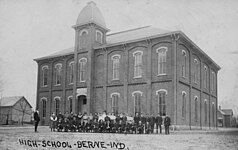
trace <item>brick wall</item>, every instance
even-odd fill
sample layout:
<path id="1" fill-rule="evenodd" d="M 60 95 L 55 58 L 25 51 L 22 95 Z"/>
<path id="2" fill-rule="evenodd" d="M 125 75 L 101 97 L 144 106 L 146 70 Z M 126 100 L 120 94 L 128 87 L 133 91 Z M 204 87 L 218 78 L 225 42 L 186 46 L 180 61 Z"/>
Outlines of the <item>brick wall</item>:
<path id="1" fill-rule="evenodd" d="M 124 112 L 134 116 L 134 98 L 132 95 L 133 92 L 138 91 L 142 92 L 142 104 L 141 111 L 145 114 L 158 114 L 158 96 L 155 91 L 162 89 L 167 90 L 166 99 L 166 114 L 170 115 L 173 123 L 174 116 L 176 116 L 178 125 L 195 126 L 216 126 L 216 123 L 212 123 L 212 115 L 211 108 L 212 104 L 217 104 L 216 91 L 217 83 L 214 83 L 215 87 L 211 94 L 211 69 L 217 74 L 213 66 L 209 66 L 209 61 L 194 48 L 191 43 L 182 38 L 178 40 L 176 52 L 177 60 L 176 73 L 173 72 L 173 48 L 171 36 L 167 36 L 146 41 L 146 40 L 138 42 L 101 49 L 96 49 L 93 63 L 93 79 L 89 74 L 87 81 L 93 81 L 92 95 L 90 104 L 91 112 L 102 112 L 103 110 L 112 111 L 111 104 L 111 94 L 115 92 L 120 93 L 119 104 L 119 112 Z M 73 55 L 67 55 L 69 56 L 55 58 L 48 60 L 44 60 L 38 64 L 40 68 L 45 65 L 49 65 L 49 78 L 47 87 L 42 87 L 42 69 L 39 69 L 39 75 L 38 82 L 39 86 L 38 91 L 38 98 L 39 108 L 42 109 L 42 105 L 40 100 L 43 96 L 47 98 L 47 112 L 46 121 L 50 114 L 55 111 L 55 102 L 53 98 L 58 95 L 61 99 L 60 104 L 60 111 L 64 112 L 69 110 L 69 104 L 68 97 L 73 95 L 73 85 L 69 83 L 69 64 L 73 59 Z M 158 55 L 156 51 L 160 47 L 167 47 L 166 60 L 166 75 L 158 76 Z M 142 78 L 134 78 L 134 60 L 133 53 L 137 51 L 143 51 L 142 62 Z M 112 56 L 117 54 L 120 55 L 120 63 L 119 80 L 112 80 Z M 63 73 L 62 80 L 62 84 L 58 86 L 55 86 L 55 75 L 54 66 L 58 63 L 62 63 Z M 208 87 L 204 89 L 204 65 L 207 65 L 209 74 L 208 79 Z M 182 92 L 186 92 L 186 98 L 185 117 L 182 119 Z M 176 97 L 177 105 L 178 106 L 174 107 L 173 90 L 173 82 L 177 82 L 176 86 L 177 93 Z M 207 121 L 205 124 L 204 115 L 204 99 L 207 99 L 208 105 Z M 197 76 L 198 82 L 194 82 L 195 75 L 194 77 L 195 68 L 194 59 L 198 59 L 198 72 Z M 198 96 L 198 120 L 195 120 L 195 106 L 194 97 Z M 90 60 L 87 52 L 81 52 L 77 55 L 78 59 L 85 57 Z M 182 66 L 185 62 L 186 61 L 185 69 L 186 67 L 185 77 L 182 77 Z M 79 83 L 77 78 L 77 87 L 86 87 L 88 83 Z M 175 73 L 177 76 L 177 80 L 175 81 L 171 78 Z M 186 60 L 183 56 L 183 50 L 186 54 Z M 174 108 L 176 108 L 176 114 L 174 114 Z M 87 69 L 92 69 L 88 66 L 87 64 Z M 74 107 L 77 107 L 76 102 Z"/>

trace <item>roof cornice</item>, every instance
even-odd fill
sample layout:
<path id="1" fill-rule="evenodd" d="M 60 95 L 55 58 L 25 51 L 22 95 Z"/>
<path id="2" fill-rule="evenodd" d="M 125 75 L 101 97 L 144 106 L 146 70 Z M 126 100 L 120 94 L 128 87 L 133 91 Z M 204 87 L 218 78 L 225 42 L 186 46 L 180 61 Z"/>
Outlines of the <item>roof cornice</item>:
<path id="1" fill-rule="evenodd" d="M 209 59 L 207 60 L 209 60 L 215 65 L 218 70 L 219 70 L 222 68 L 212 60 L 203 50 L 199 47 L 189 38 L 181 31 L 178 31 L 179 33 L 180 34 L 187 40 L 198 50 L 199 50 L 199 52 L 207 58 Z"/>

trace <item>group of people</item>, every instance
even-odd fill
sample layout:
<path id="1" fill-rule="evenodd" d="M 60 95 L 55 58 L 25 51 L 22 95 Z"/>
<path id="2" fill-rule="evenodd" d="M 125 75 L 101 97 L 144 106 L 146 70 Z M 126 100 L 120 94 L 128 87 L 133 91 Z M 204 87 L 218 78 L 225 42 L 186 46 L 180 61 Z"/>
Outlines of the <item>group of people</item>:
<path id="1" fill-rule="evenodd" d="M 170 119 L 169 116 L 167 116 L 163 117 L 158 114 L 157 116 L 150 115 L 143 116 L 143 114 L 135 113 L 137 114 L 133 117 L 128 116 L 125 114 L 119 114 L 115 115 L 110 113 L 106 113 L 106 111 L 105 111 L 101 114 L 95 113 L 93 116 L 90 112 L 89 116 L 85 111 L 83 114 L 80 111 L 79 114 L 70 113 L 70 114 L 67 112 L 63 115 L 60 111 L 58 115 L 54 114 L 53 112 L 50 118 L 50 127 L 51 131 L 66 132 L 70 131 L 71 132 L 83 132 L 106 133 L 114 133 L 137 134 L 150 134 L 154 133 L 154 131 L 157 133 L 162 133 L 162 124 L 164 125 L 165 129 L 165 134 L 169 134 Z"/>

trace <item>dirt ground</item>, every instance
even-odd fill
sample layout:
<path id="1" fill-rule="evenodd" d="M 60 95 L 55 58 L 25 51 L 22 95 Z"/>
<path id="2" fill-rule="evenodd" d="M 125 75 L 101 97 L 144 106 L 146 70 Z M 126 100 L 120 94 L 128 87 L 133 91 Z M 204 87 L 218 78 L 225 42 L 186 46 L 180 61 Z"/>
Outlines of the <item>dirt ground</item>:
<path id="1" fill-rule="evenodd" d="M 140 135 L 136 134 L 126 134 L 88 133 L 79 133 L 67 132 L 69 133 L 50 132 L 49 128 L 44 126 L 39 126 L 39 132 L 35 134 L 33 125 L 26 127 L 0 127 L 0 150 L 28 150 L 35 149 L 33 150 L 59 149 L 70 150 L 76 149 L 80 150 L 95 149 L 109 149 L 142 150 L 156 149 L 157 150 L 210 150 L 212 149 L 217 150 L 238 150 L 238 129 L 225 129 L 211 130 L 203 131 L 205 130 L 187 131 L 177 131 L 173 132 L 169 135 L 161 134 Z"/>

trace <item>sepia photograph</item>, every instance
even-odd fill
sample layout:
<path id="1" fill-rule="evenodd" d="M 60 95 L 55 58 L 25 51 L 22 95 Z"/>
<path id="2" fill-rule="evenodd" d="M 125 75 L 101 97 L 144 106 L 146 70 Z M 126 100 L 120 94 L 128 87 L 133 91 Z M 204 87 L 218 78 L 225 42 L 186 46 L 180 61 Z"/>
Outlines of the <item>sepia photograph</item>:
<path id="1" fill-rule="evenodd" d="M 0 150 L 74 150 L 100 149 L 119 150 L 238 150 L 238 42 L 237 38 L 238 30 L 238 1 L 234 0 L 179 0 L 45 0 L 0 0 Z"/>

